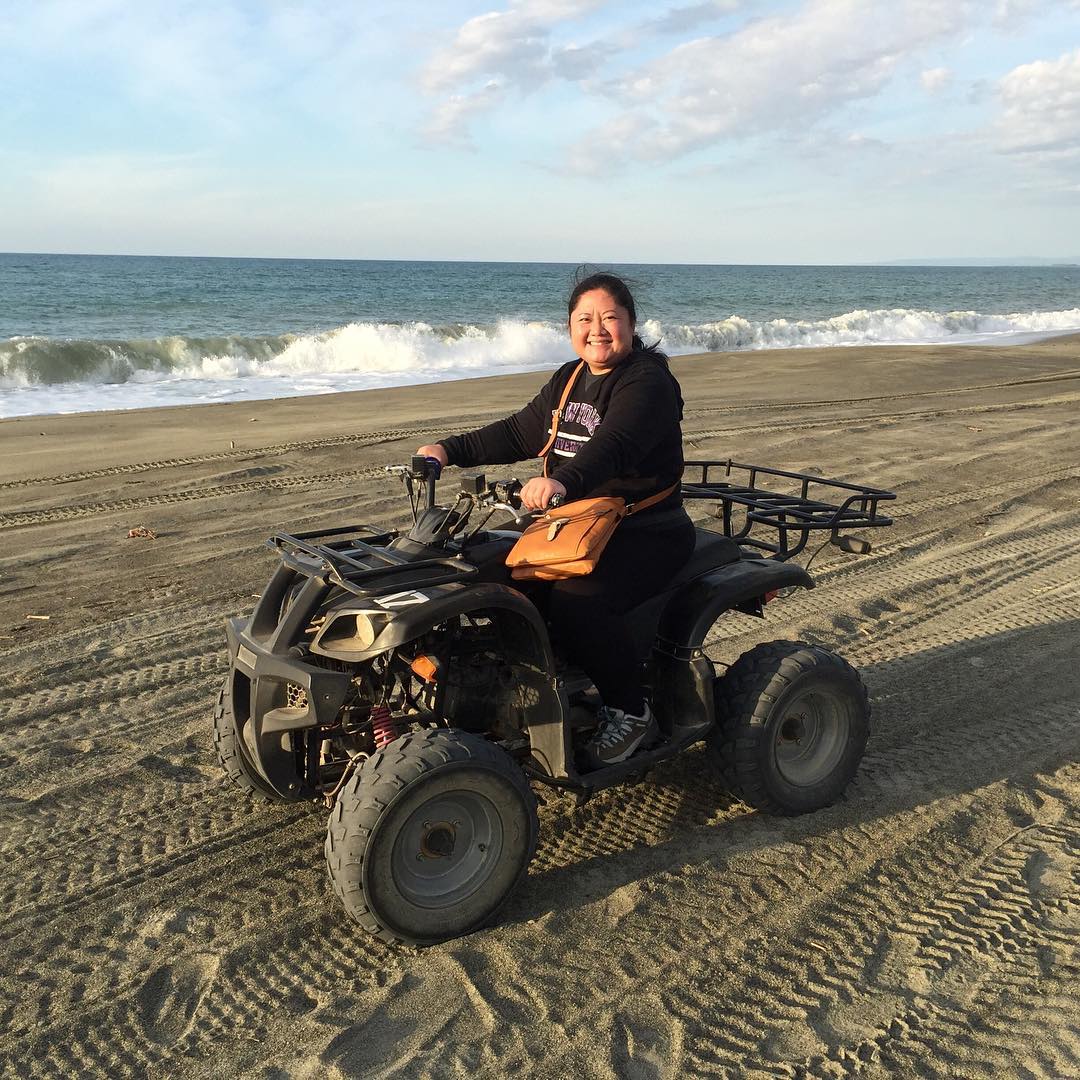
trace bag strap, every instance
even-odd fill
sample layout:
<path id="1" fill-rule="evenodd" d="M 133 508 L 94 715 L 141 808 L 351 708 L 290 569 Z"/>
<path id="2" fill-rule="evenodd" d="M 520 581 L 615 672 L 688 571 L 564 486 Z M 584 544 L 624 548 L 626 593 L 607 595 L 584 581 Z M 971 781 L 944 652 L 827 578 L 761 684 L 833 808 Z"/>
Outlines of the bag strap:
<path id="1" fill-rule="evenodd" d="M 627 516 L 662 501 L 680 487 L 681 481 L 672 485 L 660 492 L 647 498 L 632 504 L 628 504 L 626 512 Z"/>
<path id="2" fill-rule="evenodd" d="M 537 455 L 543 459 L 542 475 L 546 478 L 548 471 L 548 453 L 554 444 L 557 436 L 558 426 L 564 409 L 574 385 L 586 362 L 582 359 L 571 374 L 562 393 L 558 408 L 552 411 L 552 425 L 550 438 Z"/>

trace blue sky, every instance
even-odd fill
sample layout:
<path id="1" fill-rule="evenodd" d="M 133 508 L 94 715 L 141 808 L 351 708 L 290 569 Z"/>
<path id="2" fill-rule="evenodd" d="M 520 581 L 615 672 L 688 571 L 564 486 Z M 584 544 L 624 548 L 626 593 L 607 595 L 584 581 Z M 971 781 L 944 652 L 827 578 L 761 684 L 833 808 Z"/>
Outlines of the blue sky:
<path id="1" fill-rule="evenodd" d="M 234 0 L 0 0 L 0 29 L 6 79 L 0 123 L 0 250 L 280 256 L 642 262 L 850 262 L 948 256 L 1075 256 L 1080 248 L 1080 0 L 786 0 L 721 0 L 681 3 L 592 0 L 489 0 L 477 3 L 257 3 Z"/>

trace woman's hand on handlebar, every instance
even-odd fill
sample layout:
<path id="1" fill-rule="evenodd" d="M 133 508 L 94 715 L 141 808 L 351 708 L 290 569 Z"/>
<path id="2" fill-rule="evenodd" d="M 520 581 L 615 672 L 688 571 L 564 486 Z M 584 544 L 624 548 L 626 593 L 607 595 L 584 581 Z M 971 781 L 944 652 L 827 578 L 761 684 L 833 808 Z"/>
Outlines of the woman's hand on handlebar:
<path id="1" fill-rule="evenodd" d="M 446 467 L 448 464 L 448 459 L 446 451 L 440 444 L 432 444 L 419 447 L 415 452 L 417 456 L 429 457 L 434 458 L 440 462 L 441 466 Z"/>
<path id="2" fill-rule="evenodd" d="M 534 477 L 525 483 L 520 492 L 521 503 L 524 508 L 530 510 L 543 510 L 547 509 L 553 497 L 557 495 L 564 499 L 566 495 L 566 489 L 562 484 L 549 478 L 541 477 Z"/>

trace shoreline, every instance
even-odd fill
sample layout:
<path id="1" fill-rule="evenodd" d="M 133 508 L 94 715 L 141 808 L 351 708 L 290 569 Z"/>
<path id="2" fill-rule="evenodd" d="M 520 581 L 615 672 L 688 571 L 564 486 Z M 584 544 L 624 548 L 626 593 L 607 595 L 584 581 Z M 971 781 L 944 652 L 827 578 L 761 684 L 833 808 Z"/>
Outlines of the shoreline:
<path id="1" fill-rule="evenodd" d="M 672 361 L 695 360 L 708 356 L 718 358 L 751 355 L 817 352 L 832 349 L 843 351 L 857 350 L 870 353 L 944 350 L 954 354 L 960 350 L 997 350 L 1033 346 L 1080 337 L 1080 329 L 1058 330 L 1017 330 L 970 339 L 958 334 L 960 340 L 935 342 L 847 343 L 820 345 L 791 344 L 766 348 L 747 348 L 674 354 Z M 114 414 L 221 405 L 253 406 L 263 402 L 304 398 L 326 398 L 344 394 L 367 393 L 428 386 L 443 386 L 486 379 L 537 375 L 554 368 L 526 366 L 481 374 L 460 374 L 452 367 L 448 377 L 421 382 L 339 389 L 249 397 L 243 395 L 221 400 L 190 400 L 171 404 L 166 402 L 109 408 L 57 410 L 46 412 L 29 412 L 0 418 L 0 423 L 24 419 L 82 415 L 86 413 Z M 51 384 L 34 384 L 0 390 L 0 400 L 18 401 L 20 393 L 43 395 L 54 394 L 61 400 L 66 396 L 92 396 L 96 393 L 123 393 L 130 387 L 129 397 L 142 387 L 165 387 L 173 385 L 168 379 L 143 381 L 133 379 L 123 383 L 75 381 Z M 237 387 L 245 391 L 284 381 L 292 383 L 316 378 L 345 380 L 358 372 L 310 373 L 296 375 L 243 375 L 230 379 L 202 380 L 193 376 L 176 380 L 176 384 L 208 382 L 219 388 Z M 347 326 L 328 332 L 332 335 L 347 330 Z"/>
<path id="2" fill-rule="evenodd" d="M 1077 345 L 1080 359 L 1080 330 L 1045 332 L 1019 332 L 1010 335 L 1008 342 L 978 341 L 919 343 L 863 343 L 783 347 L 777 348 L 702 351 L 670 356 L 672 365 L 758 356 L 767 362 L 789 355 L 807 355 L 859 353 L 861 359 L 893 353 L 887 360 L 901 359 L 905 356 L 942 352 L 954 357 L 963 352 L 969 360 L 1002 350 Z M 246 408 L 277 402 L 294 402 L 316 399 L 333 401 L 355 395 L 378 395 L 406 391 L 423 391 L 435 388 L 488 383 L 494 380 L 517 380 L 538 379 L 555 370 L 556 365 L 503 373 L 494 373 L 434 381 L 275 397 L 178 403 L 114 409 L 79 410 L 60 413 L 30 413 L 0 418 L 0 428 L 14 422 L 93 416 L 110 417 L 160 413 L 175 410 L 232 408 L 242 411 Z"/>
<path id="3" fill-rule="evenodd" d="M 134 458 L 144 460 L 230 451 L 256 453 L 265 448 L 309 439 L 313 430 L 325 437 L 358 435 L 405 427 L 449 434 L 510 413 L 521 407 L 548 377 L 548 370 L 316 395 L 63 414 L 41 414 L 0 419 L 0 485 L 20 479 L 77 472 L 77 461 L 91 453 L 106 466 Z M 671 359 L 672 370 L 683 384 L 687 416 L 703 401 L 723 400 L 725 407 L 774 408 L 780 403 L 804 408 L 820 400 L 872 401 L 883 395 L 903 394 L 912 378 L 923 384 L 916 394 L 969 393 L 971 383 L 1008 383 L 1050 377 L 1080 364 L 1080 334 L 1054 337 L 1016 346 L 839 346 L 691 354 Z"/>

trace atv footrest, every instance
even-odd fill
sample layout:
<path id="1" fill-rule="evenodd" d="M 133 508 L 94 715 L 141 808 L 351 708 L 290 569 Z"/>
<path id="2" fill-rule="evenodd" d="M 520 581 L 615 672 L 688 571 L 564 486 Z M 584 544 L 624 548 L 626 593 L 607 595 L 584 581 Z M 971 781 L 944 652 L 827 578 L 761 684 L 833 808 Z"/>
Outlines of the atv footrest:
<path id="1" fill-rule="evenodd" d="M 625 761 L 597 770 L 578 774 L 570 778 L 562 779 L 553 778 L 527 765 L 525 771 L 531 778 L 551 786 L 589 796 L 595 792 L 617 784 L 629 776 L 645 771 L 657 764 L 673 757 L 704 738 L 712 725 L 705 723 L 689 728 L 683 728 L 670 740 L 649 750 L 639 751 Z"/>

